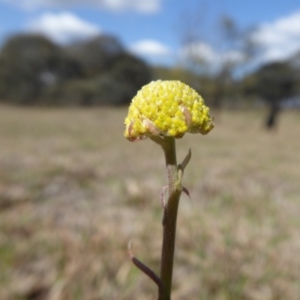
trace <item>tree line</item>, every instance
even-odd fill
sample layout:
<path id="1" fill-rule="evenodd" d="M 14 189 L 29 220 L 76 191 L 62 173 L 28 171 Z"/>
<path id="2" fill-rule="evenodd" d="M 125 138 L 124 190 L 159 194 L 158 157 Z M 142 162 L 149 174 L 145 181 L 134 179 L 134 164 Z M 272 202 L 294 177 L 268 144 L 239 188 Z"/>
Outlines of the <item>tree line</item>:
<path id="1" fill-rule="evenodd" d="M 65 46 L 56 44 L 42 35 L 30 34 L 20 34 L 9 37 L 0 50 L 0 102 L 18 105 L 88 106 L 105 105 L 119 105 L 128 104 L 139 89 L 150 81 L 158 79 L 168 79 L 181 80 L 196 89 L 205 99 L 209 105 L 218 110 L 221 106 L 228 105 L 238 107 L 241 103 L 250 105 L 257 101 L 264 101 L 270 108 L 270 114 L 278 112 L 283 101 L 300 93 L 300 53 L 289 60 L 269 63 L 250 73 L 241 78 L 236 79 L 232 75 L 232 64 L 225 62 L 219 73 L 211 74 L 200 72 L 187 68 L 150 66 L 141 59 L 128 52 L 116 37 L 109 35 L 102 35 L 86 41 L 78 41 Z"/>
<path id="2" fill-rule="evenodd" d="M 139 88 L 151 80 L 151 69 L 144 61 L 127 52 L 117 38 L 109 35 L 102 35 L 87 41 L 76 42 L 66 46 L 59 46 L 42 35 L 30 34 L 21 34 L 10 37 L 3 46 L 0 52 L 0 101 L 13 104 L 24 105 L 73 105 L 82 106 L 105 105 L 121 105 L 129 102 Z"/>

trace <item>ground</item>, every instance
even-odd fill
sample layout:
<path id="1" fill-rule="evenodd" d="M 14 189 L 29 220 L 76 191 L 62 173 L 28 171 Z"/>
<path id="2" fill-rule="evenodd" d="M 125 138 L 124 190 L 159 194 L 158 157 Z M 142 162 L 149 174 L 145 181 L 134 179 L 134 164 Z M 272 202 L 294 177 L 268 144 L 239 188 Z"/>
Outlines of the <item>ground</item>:
<path id="1" fill-rule="evenodd" d="M 126 109 L 101 108 L 84 110 L 76 109 L 17 108 L 2 106 L 0 110 L 0 300 L 22 300 L 45 299 L 54 300 L 93 299 L 108 300 L 156 299 L 157 293 L 155 285 L 131 263 L 127 251 L 129 240 L 135 255 L 157 272 L 159 267 L 162 230 L 161 225 L 162 212 L 159 195 L 166 178 L 163 153 L 152 141 L 128 142 L 123 136 Z M 299 137 L 300 111 L 286 111 L 281 114 L 277 131 L 268 132 L 263 129 L 264 111 L 228 111 L 216 115 L 216 128 L 206 136 L 188 134 L 178 141 L 178 161 L 182 160 L 190 147 L 192 151 L 192 159 L 185 172 L 183 182 L 192 197 L 182 196 L 179 210 L 172 299 L 231 300 L 279 300 L 284 299 L 299 300 L 300 248 L 300 167 L 300 141 Z"/>

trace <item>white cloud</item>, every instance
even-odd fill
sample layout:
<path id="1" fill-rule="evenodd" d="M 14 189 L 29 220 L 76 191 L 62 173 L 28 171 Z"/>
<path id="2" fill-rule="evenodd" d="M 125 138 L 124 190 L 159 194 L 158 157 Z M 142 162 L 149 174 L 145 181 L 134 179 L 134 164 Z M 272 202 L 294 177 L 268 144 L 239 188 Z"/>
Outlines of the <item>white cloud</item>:
<path id="1" fill-rule="evenodd" d="M 65 1 L 57 0 L 0 0 L 0 2 L 4 2 L 24 9 L 29 9 L 29 10 L 45 8 L 68 8 L 76 6 L 81 6 L 99 8 L 103 8 L 109 10 L 117 11 L 130 10 L 136 11 L 144 13 L 153 13 L 157 12 L 160 8 L 162 0 L 63 0 Z"/>
<path id="2" fill-rule="evenodd" d="M 145 56 L 166 56 L 171 54 L 171 52 L 169 48 L 156 40 L 146 39 L 138 42 L 137 42 L 129 47 L 129 50 L 134 53 L 138 55 Z"/>
<path id="3" fill-rule="evenodd" d="M 288 58 L 295 53 L 300 50 L 300 11 L 299 11 L 286 17 L 277 20 L 271 23 L 265 24 L 259 27 L 253 35 L 253 40 L 263 47 L 261 55 L 258 60 L 261 62 L 267 62 L 275 60 L 283 60 Z"/>
<path id="4" fill-rule="evenodd" d="M 101 6 L 108 9 L 112 10 L 116 10 L 120 11 L 125 10 L 132 10 L 141 12 L 146 13 L 152 13 L 156 12 L 160 10 L 161 2 L 161 0 L 105 0 L 99 1 L 92 1 L 95 2 L 101 2 Z"/>
<path id="5" fill-rule="evenodd" d="M 180 56 L 184 59 L 188 58 L 196 61 L 197 60 L 209 63 L 212 63 L 215 59 L 217 55 L 217 54 L 213 48 L 208 44 L 203 42 L 194 42 L 190 44 L 183 47 L 181 51 L 181 55 Z"/>
<path id="6" fill-rule="evenodd" d="M 42 16 L 30 22 L 27 26 L 27 31 L 35 33 L 40 33 L 59 43 L 66 43 L 75 40 L 89 38 L 100 34 L 101 32 L 100 28 L 96 25 L 87 22 L 70 13 L 66 12 L 63 12 L 58 14 L 48 13 L 43 14 Z"/>

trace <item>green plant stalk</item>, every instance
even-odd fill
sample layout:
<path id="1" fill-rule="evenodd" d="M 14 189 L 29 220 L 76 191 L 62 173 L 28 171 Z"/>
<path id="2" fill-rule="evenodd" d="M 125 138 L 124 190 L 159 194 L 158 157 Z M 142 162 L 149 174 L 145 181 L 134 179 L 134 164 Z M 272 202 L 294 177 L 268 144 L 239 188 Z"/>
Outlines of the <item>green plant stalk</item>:
<path id="1" fill-rule="evenodd" d="M 176 233 L 176 228 L 177 214 L 181 192 L 181 190 L 178 186 L 178 171 L 176 155 L 175 139 L 172 137 L 165 137 L 165 143 L 161 144 L 164 151 L 167 171 L 168 183 L 168 194 L 167 201 L 165 205 L 163 221 L 163 236 L 161 260 L 161 265 L 160 276 L 164 290 L 165 291 L 159 290 L 159 300 L 171 300 L 171 293 L 173 269 L 174 256 Z"/>

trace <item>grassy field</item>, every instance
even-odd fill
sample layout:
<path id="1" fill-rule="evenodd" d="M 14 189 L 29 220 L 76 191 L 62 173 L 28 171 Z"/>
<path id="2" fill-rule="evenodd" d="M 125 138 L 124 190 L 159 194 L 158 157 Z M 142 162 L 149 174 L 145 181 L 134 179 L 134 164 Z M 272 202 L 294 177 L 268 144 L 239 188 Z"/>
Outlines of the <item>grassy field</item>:
<path id="1" fill-rule="evenodd" d="M 28 109 L 0 107 L 0 300 L 80 300 L 109 300 L 156 299 L 157 291 L 153 283 L 130 263 L 127 252 L 127 244 L 132 239 L 132 249 L 136 256 L 158 272 L 161 243 L 161 206 L 159 196 L 161 188 L 166 182 L 163 154 L 157 145 L 149 141 L 130 143 L 123 138 L 123 121 L 127 109 L 110 109 L 106 108 L 89 110 L 63 109 Z M 173 299 L 230 300 L 299 300 L 300 286 L 300 112 L 284 112 L 281 116 L 278 131 L 266 132 L 262 127 L 263 113 L 256 111 L 243 112 L 227 111 L 216 118 L 216 128 L 207 136 L 187 135 L 177 143 L 179 162 L 192 147 L 192 160 L 185 173 L 184 182 L 193 199 L 182 196 L 179 210 L 173 293 Z"/>

